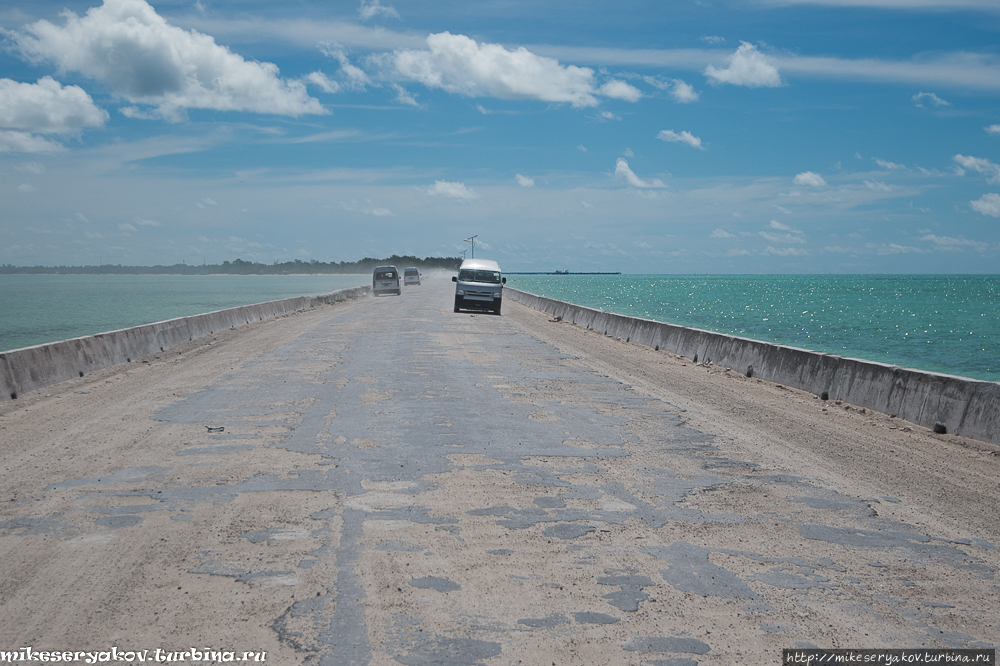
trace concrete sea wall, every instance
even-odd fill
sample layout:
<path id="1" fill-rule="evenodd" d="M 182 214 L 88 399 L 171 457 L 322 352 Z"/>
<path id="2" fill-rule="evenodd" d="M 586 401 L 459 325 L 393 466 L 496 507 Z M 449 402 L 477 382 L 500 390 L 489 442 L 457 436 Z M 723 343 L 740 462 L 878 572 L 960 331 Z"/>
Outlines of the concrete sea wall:
<path id="1" fill-rule="evenodd" d="M 504 297 L 592 330 L 630 342 L 681 355 L 698 362 L 709 362 L 758 378 L 811 392 L 816 395 L 893 415 L 922 426 L 1000 445 L 1000 383 L 928 372 L 790 347 L 682 326 L 610 313 L 534 295 L 508 287 L 504 289 Z"/>
<path id="2" fill-rule="evenodd" d="M 297 297 L 226 309 L 193 316 L 177 318 L 129 328 L 18 349 L 0 353 L 0 401 L 14 399 L 25 393 L 111 366 L 129 362 L 189 342 L 225 329 L 231 329 L 320 305 L 361 297 L 370 292 L 372 287 L 365 285 L 320 295 Z"/>

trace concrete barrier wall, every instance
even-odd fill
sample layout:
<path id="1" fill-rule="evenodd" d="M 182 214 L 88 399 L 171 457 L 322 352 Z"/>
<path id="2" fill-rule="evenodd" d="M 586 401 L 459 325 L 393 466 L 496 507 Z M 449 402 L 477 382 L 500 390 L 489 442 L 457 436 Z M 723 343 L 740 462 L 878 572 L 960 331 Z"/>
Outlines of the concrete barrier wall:
<path id="1" fill-rule="evenodd" d="M 25 393 L 111 366 L 129 362 L 226 329 L 231 329 L 320 305 L 361 297 L 370 292 L 372 287 L 366 285 L 334 291 L 327 294 L 291 298 L 226 309 L 198 315 L 173 319 L 119 330 L 8 351 L 0 354 L 0 401 L 13 399 Z"/>
<path id="2" fill-rule="evenodd" d="M 942 423 L 947 432 L 1000 445 L 1000 383 L 928 372 L 790 347 L 692 328 L 605 312 L 543 297 L 508 287 L 504 289 L 504 297 L 607 335 L 687 357 L 702 363 L 707 362 L 762 379 L 811 392 L 817 395 L 898 416 L 910 422 L 930 428 Z"/>

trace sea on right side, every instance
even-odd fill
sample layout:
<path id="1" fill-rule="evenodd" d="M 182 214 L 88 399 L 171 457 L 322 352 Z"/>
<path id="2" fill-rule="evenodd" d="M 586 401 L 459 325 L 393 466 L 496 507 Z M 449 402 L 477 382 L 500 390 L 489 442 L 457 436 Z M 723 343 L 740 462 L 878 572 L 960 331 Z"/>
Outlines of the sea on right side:
<path id="1" fill-rule="evenodd" d="M 596 309 L 860 359 L 995 382 L 1000 381 L 1000 275 L 588 275 L 584 274 L 522 275 L 508 273 L 508 286 L 527 292 Z"/>

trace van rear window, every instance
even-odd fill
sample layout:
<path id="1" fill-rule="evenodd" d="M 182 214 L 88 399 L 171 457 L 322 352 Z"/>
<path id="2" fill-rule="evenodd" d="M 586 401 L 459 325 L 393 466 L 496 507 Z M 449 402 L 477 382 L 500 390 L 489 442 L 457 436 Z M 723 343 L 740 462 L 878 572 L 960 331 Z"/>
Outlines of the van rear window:
<path id="1" fill-rule="evenodd" d="M 395 279 L 395 273 L 391 271 L 387 272 L 382 272 L 376 273 L 376 279 Z"/>
<path id="2" fill-rule="evenodd" d="M 473 282 L 495 284 L 500 284 L 501 280 L 501 276 L 499 272 L 484 270 L 477 270 L 465 269 L 459 271 L 458 280 L 464 282 Z"/>

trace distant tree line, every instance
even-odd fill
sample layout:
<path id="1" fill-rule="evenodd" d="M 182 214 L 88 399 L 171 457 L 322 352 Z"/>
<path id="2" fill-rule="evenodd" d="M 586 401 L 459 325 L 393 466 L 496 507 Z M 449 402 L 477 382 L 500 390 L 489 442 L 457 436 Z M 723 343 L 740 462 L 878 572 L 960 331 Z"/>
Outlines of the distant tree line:
<path id="1" fill-rule="evenodd" d="M 375 267 L 381 265 L 394 265 L 401 270 L 408 267 L 415 267 L 421 270 L 442 269 L 456 271 L 462 261 L 461 257 L 429 257 L 422 259 L 412 256 L 394 255 L 384 259 L 366 258 L 353 262 L 321 262 L 314 260 L 306 262 L 299 260 L 268 264 L 240 260 L 225 261 L 221 264 L 185 264 L 142 266 L 107 265 L 91 266 L 16 266 L 8 264 L 0 265 L 0 274 L 158 274 L 201 275 L 220 274 L 243 275 L 324 274 L 363 274 L 372 272 Z"/>

